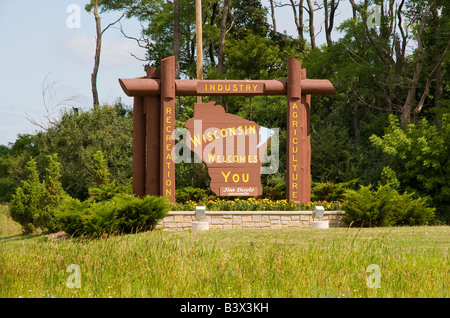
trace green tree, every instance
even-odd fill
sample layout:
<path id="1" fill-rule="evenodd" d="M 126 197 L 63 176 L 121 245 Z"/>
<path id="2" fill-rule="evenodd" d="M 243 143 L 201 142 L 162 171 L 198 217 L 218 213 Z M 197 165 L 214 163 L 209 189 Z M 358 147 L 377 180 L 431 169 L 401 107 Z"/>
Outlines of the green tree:
<path id="1" fill-rule="evenodd" d="M 45 189 L 44 185 L 40 182 L 35 160 L 33 159 L 27 163 L 26 168 L 28 172 L 28 176 L 26 180 L 23 181 L 22 187 L 17 188 L 16 192 L 13 196 L 11 203 L 11 210 L 10 208 L 11 217 L 17 222 L 22 225 L 24 234 L 32 233 L 35 230 L 38 223 L 39 216 L 41 209 L 43 206 L 43 201 Z"/>
<path id="2" fill-rule="evenodd" d="M 102 151 L 98 151 L 94 154 L 93 158 L 94 162 L 93 174 L 95 182 L 97 186 L 106 185 L 110 183 L 110 175 L 107 164 Z"/>
<path id="3" fill-rule="evenodd" d="M 68 198 L 60 182 L 60 166 L 57 160 L 57 154 L 47 156 L 48 162 L 45 179 L 41 183 L 37 167 L 36 162 L 33 158 L 27 163 L 26 168 L 28 175 L 27 179 L 23 181 L 22 186 L 17 189 L 11 202 L 11 215 L 14 220 L 22 225 L 24 233 L 28 234 L 33 232 L 34 230 L 39 229 L 50 232 L 55 232 L 59 229 L 58 218 L 57 214 L 64 200 Z"/>
<path id="4" fill-rule="evenodd" d="M 229 78 L 238 79 L 265 79 L 269 78 L 269 74 L 272 70 L 277 69 L 277 64 L 282 61 L 278 58 L 279 52 L 279 48 L 271 43 L 270 39 L 253 34 L 249 32 L 242 38 L 238 40 L 232 39 L 228 40 L 228 44 L 225 49 L 226 63 L 224 75 Z"/>
<path id="5" fill-rule="evenodd" d="M 249 32 L 257 36 L 266 37 L 270 30 L 270 26 L 267 20 L 267 8 L 263 7 L 260 1 L 256 0 L 231 0 L 231 7 L 232 7 L 230 20 L 234 21 L 233 26 L 230 30 L 230 36 L 235 39 L 243 39 Z"/>
<path id="6" fill-rule="evenodd" d="M 11 160 L 8 155 L 9 151 L 9 147 L 1 145 L 0 148 L 0 202 L 9 202 L 13 195 L 15 191 L 15 182 L 11 179 L 9 170 L 11 164 Z"/>
<path id="7" fill-rule="evenodd" d="M 377 101 L 377 107 L 398 115 L 403 126 L 409 123 L 412 118 L 418 116 L 424 110 L 422 98 L 426 98 L 429 91 L 427 86 L 435 79 L 438 87 L 442 88 L 442 65 L 446 58 L 446 52 L 450 47 L 448 37 L 444 40 L 428 38 L 431 42 L 427 43 L 427 32 L 434 34 L 445 34 L 445 28 L 448 24 L 448 6 L 447 2 L 436 0 L 427 1 L 417 0 L 401 1 L 397 7 L 394 1 L 366 1 L 357 5 L 354 0 L 350 0 L 352 7 L 358 14 L 341 26 L 340 30 L 345 31 L 344 41 L 352 45 L 349 51 L 349 57 L 354 63 L 367 68 L 367 75 L 371 76 L 372 87 L 376 87 L 382 98 Z M 371 26 L 370 19 L 370 7 L 377 7 L 381 15 L 376 27 Z M 415 44 L 413 53 L 408 56 L 408 46 L 412 40 Z M 427 82 L 424 88 L 422 90 L 421 82 Z M 367 48 L 358 51 L 353 48 Z M 442 98 L 442 94 L 438 94 L 437 98 Z"/>
<path id="8" fill-rule="evenodd" d="M 389 185 L 394 189 L 399 189 L 400 185 L 400 184 L 397 178 L 395 171 L 393 170 L 388 166 L 383 168 L 380 179 L 379 186 L 388 185 Z"/>
<path id="9" fill-rule="evenodd" d="M 23 168 L 33 155 L 34 136 L 27 134 L 19 134 L 15 142 L 11 143 L 7 146 L 1 146 L 0 161 L 0 202 L 10 202 L 16 190 L 27 176 L 27 171 Z"/>
<path id="10" fill-rule="evenodd" d="M 106 106 L 100 106 L 90 110 L 77 113 L 68 111 L 63 114 L 60 122 L 46 131 L 37 134 L 35 140 L 33 149 L 36 154 L 36 161 L 44 164 L 48 154 L 57 153 L 61 164 L 61 181 L 64 189 L 71 196 L 83 200 L 89 197 L 88 189 L 96 184 L 96 180 L 99 176 L 95 174 L 94 156 L 98 151 L 102 151 L 106 162 L 111 173 L 110 178 L 120 184 L 127 184 L 132 175 L 132 116 L 119 104 L 114 107 Z"/>
<path id="11" fill-rule="evenodd" d="M 363 169 L 364 157 L 358 145 L 353 142 L 345 130 L 328 124 L 325 124 L 320 127 L 315 127 L 311 134 L 311 169 L 312 179 L 316 182 L 331 182 L 336 183 L 343 182 L 359 178 Z"/>
<path id="12" fill-rule="evenodd" d="M 406 128 L 401 128 L 399 120 L 395 115 L 389 116 L 390 124 L 386 129 L 384 135 L 381 137 L 374 135 L 370 138 L 371 142 L 389 155 L 391 160 L 390 165 L 395 171 L 398 177 L 400 184 L 400 188 L 409 192 L 415 192 L 422 196 L 430 196 L 434 205 L 442 218 L 450 220 L 450 176 L 449 172 L 450 166 L 449 156 L 450 134 L 450 115 L 444 115 L 438 128 L 425 119 L 420 120 L 417 124 L 409 124 Z"/>
<path id="13" fill-rule="evenodd" d="M 63 188 L 60 180 L 61 176 L 60 169 L 60 165 L 57 154 L 54 154 L 47 156 L 48 160 L 46 171 L 46 175 L 43 183 L 45 190 L 41 210 L 37 219 L 37 225 L 42 228 L 50 232 L 55 232 L 59 230 L 58 213 L 65 200 L 69 198 L 69 197 Z"/>
<path id="14" fill-rule="evenodd" d="M 118 194 L 132 194 L 132 186 L 131 182 L 124 184 L 118 185 L 115 180 L 111 181 L 109 169 L 106 161 L 104 158 L 103 152 L 99 150 L 95 153 L 93 157 L 93 161 L 94 161 L 92 170 L 94 178 L 95 186 L 88 189 L 89 193 L 89 200 L 92 201 L 97 202 L 109 200 Z M 132 180 L 130 177 L 130 181 Z"/>

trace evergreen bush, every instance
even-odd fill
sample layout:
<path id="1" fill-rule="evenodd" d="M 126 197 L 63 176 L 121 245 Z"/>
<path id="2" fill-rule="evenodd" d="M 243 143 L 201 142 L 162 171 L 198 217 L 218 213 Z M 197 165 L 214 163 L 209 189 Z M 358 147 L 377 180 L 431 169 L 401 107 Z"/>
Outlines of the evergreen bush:
<path id="1" fill-rule="evenodd" d="M 344 198 L 346 190 L 353 189 L 358 181 L 358 178 L 350 181 L 341 183 L 334 183 L 330 182 L 322 183 L 317 183 L 313 182 L 311 192 L 311 201 L 326 201 L 330 202 L 335 201 L 342 201 Z"/>
<path id="2" fill-rule="evenodd" d="M 93 158 L 93 173 L 96 186 L 88 189 L 89 195 L 89 200 L 96 202 L 111 200 L 115 195 L 123 193 L 132 194 L 132 178 L 129 183 L 125 185 L 118 185 L 115 180 L 111 181 L 110 179 L 110 175 L 107 163 L 105 159 L 102 151 L 97 151 Z"/>
<path id="3" fill-rule="evenodd" d="M 356 226 L 386 226 L 409 225 L 423 225 L 431 222 L 434 218 L 434 213 L 435 209 L 427 206 L 428 202 L 427 198 L 420 198 L 414 199 L 412 194 L 405 193 L 400 194 L 389 184 L 379 186 L 377 190 L 371 190 L 371 186 L 363 186 L 358 190 L 347 190 L 345 196 L 345 200 L 343 205 L 345 212 L 344 221 L 348 224 L 352 223 Z"/>
<path id="4" fill-rule="evenodd" d="M 204 201 L 208 200 L 210 196 L 211 197 L 215 195 L 209 190 L 200 188 L 189 187 L 188 185 L 188 187 L 184 187 L 176 189 L 176 202 L 181 203 L 185 203 L 189 201 L 193 201 L 197 202 Z"/>
<path id="5" fill-rule="evenodd" d="M 152 230 L 157 225 L 158 221 L 164 217 L 170 209 L 171 205 L 166 197 L 146 196 L 142 198 L 135 197 L 132 193 L 131 183 L 124 185 L 117 185 L 115 181 L 110 181 L 110 175 L 106 161 L 101 151 L 97 151 L 93 158 L 93 166 L 92 170 L 95 180 L 96 186 L 88 189 L 90 196 L 87 200 L 83 201 L 73 198 L 66 201 L 64 208 L 60 210 L 58 217 L 61 227 L 65 232 L 74 236 L 79 236 L 83 235 L 93 237 L 100 237 L 106 235 L 131 233 L 141 231 Z"/>
<path id="6" fill-rule="evenodd" d="M 45 190 L 43 185 L 39 179 L 39 175 L 36 168 L 36 162 L 32 160 L 27 163 L 26 168 L 28 172 L 28 178 L 23 182 L 21 187 L 17 188 L 11 202 L 11 206 L 10 213 L 12 218 L 22 226 L 24 234 L 28 234 L 33 232 L 36 229 L 38 216 L 43 205 L 42 205 Z"/>
<path id="7" fill-rule="evenodd" d="M 63 203 L 68 197 L 62 187 L 60 180 L 60 166 L 57 160 L 57 154 L 47 156 L 48 164 L 46 171 L 46 179 L 41 183 L 36 165 L 36 161 L 32 159 L 25 165 L 28 172 L 28 177 L 16 191 L 11 202 L 11 217 L 17 222 L 22 225 L 24 234 L 29 234 L 39 228 L 50 233 L 58 231 L 59 227 L 57 218 L 57 214 Z"/>
<path id="8" fill-rule="evenodd" d="M 122 193 L 124 194 L 118 194 L 109 200 L 97 202 L 89 200 L 82 202 L 76 199 L 71 199 L 67 204 L 65 209 L 60 213 L 59 217 L 62 227 L 65 232 L 74 236 L 79 236 L 83 235 L 93 237 L 99 237 L 107 235 L 124 234 L 152 230 L 154 229 L 160 219 L 164 218 L 171 208 L 171 205 L 166 197 L 146 196 L 142 198 L 138 198 L 130 194 Z"/>
<path id="9" fill-rule="evenodd" d="M 374 146 L 380 149 L 386 154 L 390 160 L 390 165 L 398 177 L 398 187 L 404 191 L 413 192 L 422 197 L 429 197 L 430 204 L 436 208 L 436 215 L 439 220 L 446 222 L 450 222 L 450 177 L 449 168 L 450 166 L 448 145 L 450 144 L 450 114 L 443 115 L 438 126 L 424 118 L 420 119 L 415 123 L 408 124 L 406 127 L 402 127 L 398 118 L 391 114 L 389 117 L 389 126 L 386 128 L 383 136 L 371 135 L 370 140 Z"/>

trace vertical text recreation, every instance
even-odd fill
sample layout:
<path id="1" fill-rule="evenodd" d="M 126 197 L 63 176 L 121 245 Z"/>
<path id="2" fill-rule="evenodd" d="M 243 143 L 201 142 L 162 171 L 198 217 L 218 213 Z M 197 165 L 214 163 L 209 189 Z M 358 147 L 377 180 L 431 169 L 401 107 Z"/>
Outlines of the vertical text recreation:
<path id="1" fill-rule="evenodd" d="M 172 140 L 172 132 L 175 127 L 175 69 L 174 56 L 161 60 L 161 128 L 162 132 L 161 137 L 161 181 L 161 195 L 168 197 L 170 202 L 175 202 L 175 164 L 171 156 L 172 149 L 174 146 L 174 140 Z"/>

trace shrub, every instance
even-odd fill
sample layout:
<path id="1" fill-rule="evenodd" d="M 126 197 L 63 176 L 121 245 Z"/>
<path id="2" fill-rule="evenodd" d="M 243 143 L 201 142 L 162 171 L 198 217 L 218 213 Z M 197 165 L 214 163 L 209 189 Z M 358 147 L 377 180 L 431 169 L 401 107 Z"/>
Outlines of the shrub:
<path id="1" fill-rule="evenodd" d="M 74 198 L 70 198 L 64 203 L 64 208 L 59 211 L 57 215 L 60 226 L 63 231 L 74 236 L 78 236 L 83 234 L 84 228 L 84 223 L 87 217 L 91 212 L 91 203 L 87 200 L 82 202 L 79 200 Z"/>
<path id="2" fill-rule="evenodd" d="M 97 186 L 106 185 L 110 183 L 110 175 L 106 160 L 104 158 L 103 152 L 99 150 L 93 155 L 93 174 L 94 180 L 97 185 Z"/>
<path id="3" fill-rule="evenodd" d="M 363 186 L 358 190 L 348 190 L 345 195 L 346 200 L 344 204 L 345 215 L 344 220 L 347 224 L 353 223 L 357 226 L 384 226 L 407 225 L 422 225 L 431 221 L 434 217 L 434 208 L 427 207 L 427 199 L 423 198 L 413 199 L 413 195 L 406 193 L 401 195 L 389 184 L 379 186 L 376 191 L 372 191 L 370 186 Z"/>
<path id="4" fill-rule="evenodd" d="M 62 228 L 65 232 L 74 236 L 79 236 L 84 235 L 92 237 L 99 237 L 104 235 L 128 233 L 150 230 L 154 229 L 160 219 L 164 217 L 170 209 L 171 205 L 166 197 L 145 196 L 144 198 L 137 198 L 132 193 L 131 181 L 128 185 L 117 185 L 115 181 L 110 181 L 108 167 L 101 151 L 99 151 L 94 155 L 93 174 L 97 186 L 88 189 L 90 197 L 84 201 L 73 198 L 66 201 L 64 209 L 61 209 L 58 214 L 58 218 Z"/>
<path id="5" fill-rule="evenodd" d="M 117 194 L 112 199 L 98 202 L 88 200 L 81 202 L 76 199 L 71 199 L 67 204 L 65 210 L 60 212 L 59 219 L 65 232 L 74 236 L 84 235 L 94 237 L 99 237 L 105 235 L 131 233 L 141 231 L 153 230 L 160 219 L 164 218 L 171 206 L 166 197 L 146 196 L 142 198 L 138 198 L 130 194 Z"/>
<path id="6" fill-rule="evenodd" d="M 273 187 L 269 186 L 263 186 L 263 193 L 262 198 L 265 198 L 273 200 L 281 200 L 286 197 L 286 185 L 287 184 L 283 183 L 281 184 L 277 184 Z"/>
<path id="7" fill-rule="evenodd" d="M 313 183 L 311 191 L 311 201 L 341 201 L 344 199 L 345 193 L 348 189 L 353 189 L 357 183 L 358 179 L 357 179 L 346 182 L 340 183 L 325 182 L 327 183 Z"/>
<path id="8" fill-rule="evenodd" d="M 140 230 L 145 231 L 154 229 L 160 219 L 164 218 L 171 208 L 171 205 L 166 197 L 146 196 L 143 199 L 137 198 L 132 195 L 122 194 L 124 195 L 119 195 L 114 198 L 111 203 L 116 206 L 113 209 L 117 221 L 118 230 L 122 232 L 130 233 L 133 231 Z"/>
<path id="9" fill-rule="evenodd" d="M 189 201 L 193 201 L 197 202 L 209 200 L 208 199 L 211 195 L 212 197 L 212 192 L 209 190 L 200 188 L 188 187 L 185 187 L 177 189 L 176 194 L 176 202 L 183 203 L 185 203 Z"/>
<path id="10" fill-rule="evenodd" d="M 400 186 L 400 184 L 397 178 L 397 176 L 394 170 L 392 170 L 388 165 L 387 167 L 383 167 L 383 169 L 381 173 L 379 184 L 379 186 L 385 185 L 389 185 L 393 188 L 397 190 Z"/>
<path id="11" fill-rule="evenodd" d="M 413 194 L 406 193 L 398 197 L 398 201 L 400 208 L 399 213 L 396 217 L 397 221 L 397 225 L 422 225 L 426 224 L 430 222 L 434 219 L 435 215 L 435 208 L 431 208 L 426 206 L 428 203 L 428 198 L 421 198 L 413 199 Z"/>
<path id="12" fill-rule="evenodd" d="M 41 208 L 41 212 L 39 215 L 38 224 L 41 228 L 45 228 L 49 232 L 55 232 L 59 230 L 59 226 L 57 218 L 57 213 L 64 203 L 69 197 L 63 188 L 60 179 L 61 176 L 60 171 L 60 164 L 58 160 L 57 154 L 47 156 L 48 164 L 46 170 L 46 176 L 43 183 L 45 189 L 44 194 L 43 206 Z"/>
<path id="13" fill-rule="evenodd" d="M 94 202 L 98 202 L 110 200 L 114 197 L 119 194 L 132 194 L 132 187 L 131 182 L 126 185 L 118 185 L 114 182 L 108 184 L 102 185 L 98 187 L 89 188 L 88 193 L 89 191 L 89 200 Z"/>
<path id="14" fill-rule="evenodd" d="M 102 151 L 97 151 L 93 158 L 93 173 L 96 186 L 88 189 L 89 195 L 89 200 L 96 202 L 104 201 L 112 199 L 115 195 L 123 193 L 128 194 L 132 194 L 132 178 L 129 183 L 125 185 L 119 185 L 114 181 L 110 181 L 110 173 L 105 159 Z"/>
<path id="15" fill-rule="evenodd" d="M 27 180 L 23 181 L 22 187 L 17 188 L 12 200 L 10 213 L 12 218 L 21 225 L 25 234 L 32 233 L 35 229 L 36 221 L 41 205 L 44 188 L 42 184 L 40 183 L 35 161 L 32 160 L 27 163 L 26 168 L 28 172 L 28 176 Z"/>
<path id="16" fill-rule="evenodd" d="M 49 162 L 46 171 L 47 172 L 45 180 L 41 183 L 36 165 L 36 161 L 32 159 L 27 163 L 26 168 L 28 172 L 28 178 L 23 182 L 22 187 L 17 188 L 15 193 L 11 202 L 11 217 L 17 222 L 22 225 L 24 234 L 28 234 L 39 228 L 48 232 L 55 232 L 59 229 L 56 215 L 67 195 L 62 188 L 60 181 L 60 170 L 56 154 L 47 156 Z"/>
<path id="17" fill-rule="evenodd" d="M 33 145 L 29 151 L 36 159 L 40 169 L 41 160 L 48 154 L 57 153 L 61 164 L 61 181 L 67 193 L 83 201 L 89 197 L 88 189 L 96 185 L 98 181 L 105 177 L 115 181 L 119 184 L 125 184 L 132 174 L 132 116 L 118 104 L 113 107 L 106 105 L 97 107 L 76 113 L 71 110 L 66 111 L 61 114 L 61 119 L 46 131 L 36 134 L 33 138 Z M 96 164 L 93 159 L 99 149 L 103 151 L 104 159 L 110 170 L 110 175 L 96 175 L 93 170 Z"/>
<path id="18" fill-rule="evenodd" d="M 402 128 L 397 117 L 390 115 L 389 120 L 390 123 L 382 137 L 374 135 L 370 137 L 370 141 L 378 148 L 390 156 L 390 166 L 395 170 L 398 177 L 400 188 L 404 191 L 414 192 L 424 197 L 428 195 L 432 204 L 437 210 L 437 215 L 441 220 L 450 222 L 450 174 L 448 171 L 450 165 L 448 145 L 450 144 L 450 114 L 445 114 L 437 126 L 433 123 L 423 119 Z"/>

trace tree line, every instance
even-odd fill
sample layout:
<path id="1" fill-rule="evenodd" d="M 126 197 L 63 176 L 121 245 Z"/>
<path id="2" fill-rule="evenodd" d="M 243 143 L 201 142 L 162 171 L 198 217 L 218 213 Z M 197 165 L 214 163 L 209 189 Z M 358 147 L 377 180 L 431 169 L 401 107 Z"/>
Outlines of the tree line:
<path id="1" fill-rule="evenodd" d="M 450 6 L 445 0 L 347 0 L 352 10 L 351 18 L 336 26 L 336 16 L 345 0 L 312 1 L 308 0 L 269 0 L 266 7 L 258 0 L 202 0 L 203 65 L 204 79 L 286 79 L 286 57 L 291 56 L 301 60 L 309 78 L 329 79 L 338 91 L 336 96 L 313 96 L 311 113 L 312 181 L 318 183 L 343 183 L 357 179 L 357 186 L 378 185 L 387 166 L 394 172 L 399 183 L 399 190 L 428 198 L 442 219 L 450 218 L 449 135 L 450 90 L 449 86 Z M 176 57 L 176 78 L 196 79 L 197 75 L 196 61 L 195 0 L 156 1 L 96 0 L 86 4 L 86 10 L 92 12 L 97 22 L 97 51 L 92 78 L 94 109 L 79 113 L 68 109 L 59 121 L 40 133 L 33 135 L 19 135 L 15 143 L 0 147 L 0 201 L 8 201 L 25 176 L 24 165 L 30 157 L 37 158 L 38 169 L 44 169 L 46 156 L 56 152 L 61 163 L 61 178 L 64 189 L 74 197 L 86 198 L 93 179 L 90 159 L 97 149 L 103 151 L 113 178 L 119 183 L 128 182 L 131 175 L 131 107 L 120 104 L 100 106 L 94 87 L 96 70 L 100 67 L 98 59 L 103 31 L 113 32 L 109 25 L 101 27 L 101 14 L 113 11 L 120 13 L 120 18 L 114 23 L 123 35 L 146 50 L 143 66 L 159 67 L 160 60 L 172 54 Z M 280 128 L 279 141 L 280 164 L 277 174 L 261 176 L 268 192 L 282 196 L 285 173 L 286 117 L 286 99 L 278 96 L 244 97 L 228 97 L 216 99 L 228 112 L 250 119 L 265 127 Z M 176 168 L 176 186 L 206 188 L 210 182 L 205 165 L 180 163 Z M 291 36 L 277 30 L 276 11 L 285 6 L 292 8 L 292 22 L 296 27 L 298 34 Z M 178 97 L 176 111 L 177 127 L 181 127 L 193 114 L 194 97 Z M 142 29 L 139 37 L 130 36 L 120 23 L 123 18 L 134 18 L 140 21 Z M 320 46 L 316 40 L 317 32 L 313 27 L 322 12 L 326 42 Z M 376 26 L 371 20 L 373 8 L 380 10 Z M 332 37 L 335 29 L 343 35 L 338 40 Z"/>

